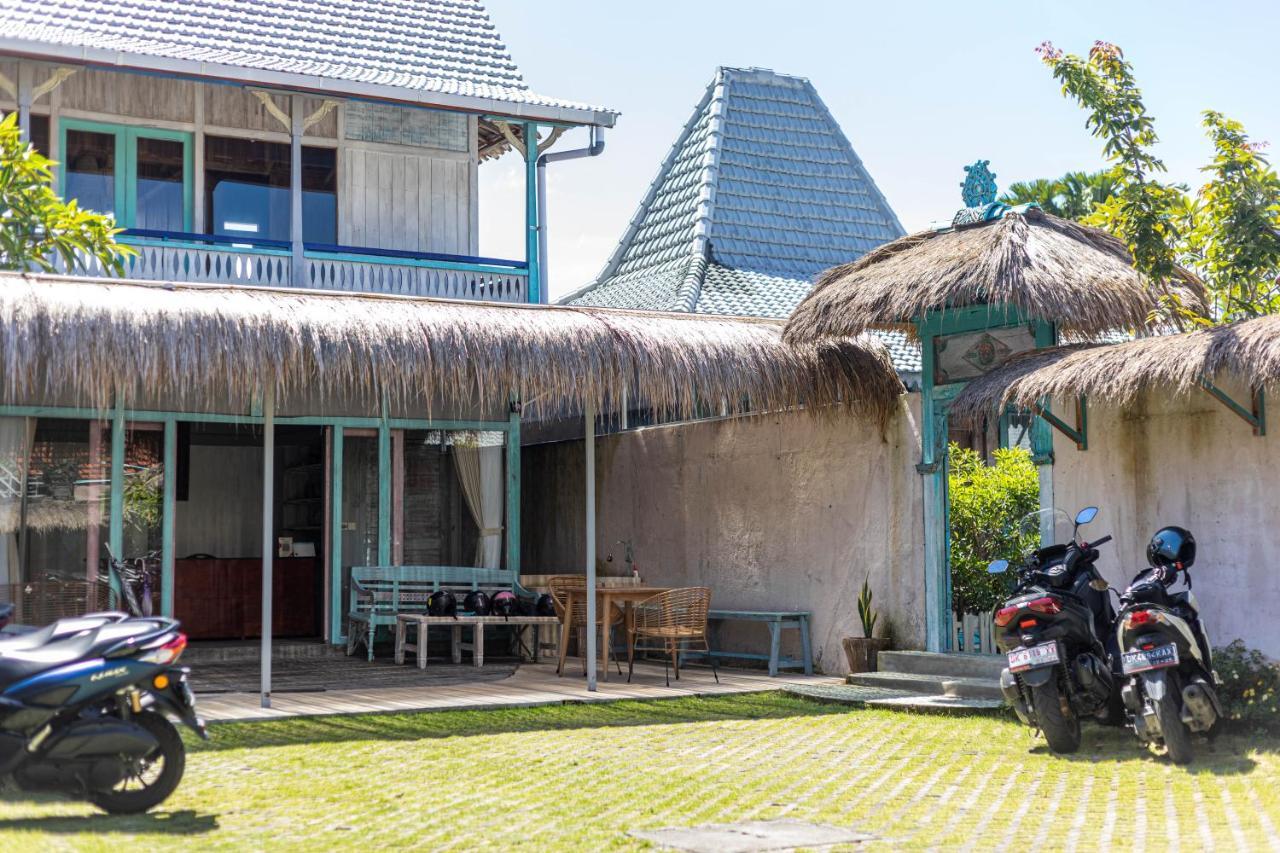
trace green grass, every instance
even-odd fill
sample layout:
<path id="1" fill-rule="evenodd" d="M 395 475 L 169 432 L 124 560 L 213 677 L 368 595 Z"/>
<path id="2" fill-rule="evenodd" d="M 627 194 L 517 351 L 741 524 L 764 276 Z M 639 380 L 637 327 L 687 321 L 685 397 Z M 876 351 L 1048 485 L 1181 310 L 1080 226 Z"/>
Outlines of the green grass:
<path id="1" fill-rule="evenodd" d="M 340 847 L 595 849 L 640 847 L 626 830 L 784 817 L 847 826 L 876 835 L 886 850 L 932 847 L 1166 848 L 1168 833 L 1178 833 L 1184 849 L 1262 847 L 1276 839 L 1280 818 L 1280 739 L 1230 736 L 1198 744 L 1198 762 L 1186 770 L 1138 747 L 1129 732 L 1090 727 L 1078 756 L 1055 758 L 1023 726 L 995 717 L 915 715 L 883 710 L 852 710 L 778 694 L 424 714 L 325 718 L 214 726 L 210 744 L 190 742 L 187 776 L 177 793 L 155 815 L 111 819 L 82 804 L 51 800 L 0 801 L 0 849 L 114 849 L 126 842 L 144 849 L 255 848 L 313 850 Z"/>

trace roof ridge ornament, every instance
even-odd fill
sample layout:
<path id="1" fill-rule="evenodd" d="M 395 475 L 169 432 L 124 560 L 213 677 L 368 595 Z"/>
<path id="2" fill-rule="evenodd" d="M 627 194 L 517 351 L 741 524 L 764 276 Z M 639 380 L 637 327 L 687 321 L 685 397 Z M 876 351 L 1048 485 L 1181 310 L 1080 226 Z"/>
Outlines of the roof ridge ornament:
<path id="1" fill-rule="evenodd" d="M 1039 206 L 1033 203 L 1012 207 L 997 200 L 996 174 L 989 170 L 989 160 L 979 160 L 971 165 L 965 165 L 966 179 L 961 183 L 962 197 L 965 207 L 956 212 L 951 221 L 934 225 L 934 231 L 945 231 L 967 225 L 979 224 L 1003 218 L 1007 212 L 1023 213 Z"/>

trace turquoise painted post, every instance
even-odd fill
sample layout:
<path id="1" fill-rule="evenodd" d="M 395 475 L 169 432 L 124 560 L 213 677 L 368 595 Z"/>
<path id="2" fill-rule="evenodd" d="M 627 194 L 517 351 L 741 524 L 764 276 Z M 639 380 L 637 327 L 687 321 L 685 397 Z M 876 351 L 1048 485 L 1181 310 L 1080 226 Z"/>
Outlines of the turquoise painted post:
<path id="1" fill-rule="evenodd" d="M 123 400 L 118 397 L 113 415 L 111 441 L 109 541 L 111 551 L 118 560 L 124 558 L 124 470 L 126 427 L 125 412 Z M 121 592 L 116 577 L 111 577 L 111 588 L 118 596 Z"/>
<path id="2" fill-rule="evenodd" d="M 176 420 L 169 419 L 164 422 L 162 520 L 161 579 L 161 615 L 169 617 L 173 616 L 175 544 L 176 472 Z"/>
<path id="3" fill-rule="evenodd" d="M 541 224 L 537 201 L 537 159 L 538 155 L 537 128 L 536 123 L 526 122 L 523 126 L 523 137 L 525 141 L 526 203 L 526 259 L 528 270 L 526 299 L 530 303 L 545 302 L 539 253 L 539 231 Z"/>
<path id="4" fill-rule="evenodd" d="M 521 502 L 521 493 L 520 489 L 521 473 L 520 413 L 513 410 L 509 416 L 506 434 L 506 544 L 507 551 L 506 566 L 508 570 L 518 574 L 520 570 L 521 550 L 520 528 Z"/>
<path id="5" fill-rule="evenodd" d="M 342 621 L 343 606 L 342 597 L 342 538 L 343 458 L 344 441 L 342 425 L 334 425 L 332 429 L 330 520 L 330 622 L 329 641 L 335 645 L 343 641 Z"/>
<path id="6" fill-rule="evenodd" d="M 388 566 L 392 563 L 391 518 L 392 511 L 391 502 L 392 487 L 391 454 L 391 433 L 385 414 L 386 407 L 384 402 L 384 417 L 378 429 L 378 557 L 379 565 Z"/>

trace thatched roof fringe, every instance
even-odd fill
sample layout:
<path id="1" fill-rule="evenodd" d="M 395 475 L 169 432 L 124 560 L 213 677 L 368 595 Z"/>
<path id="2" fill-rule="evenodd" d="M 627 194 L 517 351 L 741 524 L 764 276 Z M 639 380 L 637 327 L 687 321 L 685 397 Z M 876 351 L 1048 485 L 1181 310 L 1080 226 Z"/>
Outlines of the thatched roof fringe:
<path id="1" fill-rule="evenodd" d="M 1042 398 L 1068 399 L 1084 394 L 1089 400 L 1127 406 L 1143 392 L 1154 387 L 1169 395 L 1185 395 L 1195 390 L 1205 380 L 1227 375 L 1253 388 L 1280 388 L 1280 316 L 1269 316 L 1187 333 L 1143 338 L 1118 344 L 1065 346 L 1031 352 L 1016 357 L 998 369 L 970 383 L 953 402 L 949 411 L 957 418 L 972 423 L 1011 404 L 1029 408 Z"/>
<path id="2" fill-rule="evenodd" d="M 782 344 L 779 322 L 582 308 L 526 306 L 224 286 L 163 284 L 0 274 L 0 355 L 3 359 L 3 395 L 7 401 L 75 397 L 82 404 L 105 410 L 119 394 L 127 400 L 165 398 L 192 410 L 248 398 L 267 382 L 274 383 L 278 399 L 332 400 L 358 395 L 404 407 L 446 400 L 451 408 L 503 411 L 512 394 L 554 407 L 592 405 L 605 412 L 625 396 L 646 401 L 662 416 L 687 417 L 704 408 L 749 396 L 757 409 L 774 410 L 805 404 L 817 411 L 837 406 L 859 410 L 884 422 L 902 389 L 884 348 L 873 340 L 845 340 L 794 348 Z"/>
<path id="3" fill-rule="evenodd" d="M 1133 268 L 1132 259 L 1123 243 L 1105 232 L 1031 208 L 1022 213 L 1009 212 L 997 220 L 941 231 L 927 231 L 903 237 L 880 247 L 854 261 L 824 272 L 788 321 L 786 339 L 796 341 L 857 334 L 871 327 L 895 327 L 914 331 L 913 320 L 950 308 L 981 304 L 1013 306 L 1031 317 L 1053 320 L 1062 330 L 1090 337 L 1119 329 L 1144 328 L 1165 287 L 1178 292 L 1187 308 L 1203 310 L 1203 286 L 1193 274 L 1180 270 L 1178 282 L 1151 287 Z"/>

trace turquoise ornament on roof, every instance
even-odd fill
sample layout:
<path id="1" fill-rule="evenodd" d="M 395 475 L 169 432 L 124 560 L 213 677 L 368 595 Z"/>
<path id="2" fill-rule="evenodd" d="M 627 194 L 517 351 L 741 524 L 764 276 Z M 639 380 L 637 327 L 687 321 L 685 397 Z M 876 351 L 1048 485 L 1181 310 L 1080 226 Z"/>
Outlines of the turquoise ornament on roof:
<path id="1" fill-rule="evenodd" d="M 989 170 L 989 160 L 978 160 L 974 164 L 965 166 L 966 178 L 961 185 L 964 204 L 968 208 L 984 207 L 995 202 L 997 197 L 997 189 L 995 181 L 996 175 Z"/>

